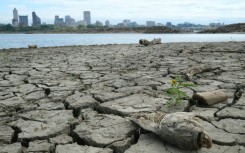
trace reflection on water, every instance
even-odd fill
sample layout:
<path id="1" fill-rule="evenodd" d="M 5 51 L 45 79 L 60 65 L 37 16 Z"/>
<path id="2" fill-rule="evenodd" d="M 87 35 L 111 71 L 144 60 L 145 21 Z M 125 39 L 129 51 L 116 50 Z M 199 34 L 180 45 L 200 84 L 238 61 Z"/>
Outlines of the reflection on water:
<path id="1" fill-rule="evenodd" d="M 0 48 L 15 48 L 26 47 L 31 44 L 37 44 L 39 47 L 58 46 L 85 45 L 106 44 L 127 44 L 138 43 L 139 39 L 146 39 L 151 40 L 154 38 L 161 38 L 163 43 L 172 42 L 214 42 L 237 41 L 245 41 L 245 34 L 0 34 Z"/>

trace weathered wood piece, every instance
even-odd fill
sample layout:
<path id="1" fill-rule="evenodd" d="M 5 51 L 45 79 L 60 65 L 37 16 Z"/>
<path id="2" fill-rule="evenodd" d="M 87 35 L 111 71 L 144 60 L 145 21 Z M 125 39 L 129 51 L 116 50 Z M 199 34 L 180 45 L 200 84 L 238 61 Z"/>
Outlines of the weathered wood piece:
<path id="1" fill-rule="evenodd" d="M 180 112 L 169 114 L 158 112 L 159 113 L 141 114 L 135 114 L 131 119 L 133 122 L 137 124 L 144 129 L 152 132 L 158 135 L 163 140 L 171 144 L 183 149 L 188 150 L 197 150 L 203 147 L 210 148 L 211 148 L 212 144 L 212 140 L 211 139 L 207 133 L 198 123 L 195 119 L 195 115 L 193 113 L 181 112 Z"/>
<path id="2" fill-rule="evenodd" d="M 197 74 L 205 72 L 209 72 L 213 70 L 219 69 L 221 67 L 215 66 L 216 67 L 206 66 L 196 66 L 198 67 L 193 67 L 189 69 L 185 72 L 184 71 L 185 79 L 191 81 L 194 75 Z"/>
<path id="3" fill-rule="evenodd" d="M 151 41 L 149 41 L 145 39 L 141 39 L 139 40 L 139 44 L 146 46 L 150 45 L 161 44 L 161 38 L 156 38 L 158 39 L 155 38 Z"/>

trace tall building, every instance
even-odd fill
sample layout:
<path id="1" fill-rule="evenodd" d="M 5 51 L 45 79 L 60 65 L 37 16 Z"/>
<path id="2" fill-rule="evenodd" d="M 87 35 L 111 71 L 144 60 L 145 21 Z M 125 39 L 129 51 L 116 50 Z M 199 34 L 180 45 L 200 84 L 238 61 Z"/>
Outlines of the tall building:
<path id="1" fill-rule="evenodd" d="M 28 15 L 24 16 L 19 16 L 19 25 L 23 27 L 28 26 Z"/>
<path id="2" fill-rule="evenodd" d="M 16 8 L 14 8 L 13 13 L 12 25 L 15 27 L 19 26 L 18 25 L 18 12 Z"/>
<path id="3" fill-rule="evenodd" d="M 172 27 L 172 23 L 171 22 L 167 22 L 166 25 L 166 27 Z"/>
<path id="4" fill-rule="evenodd" d="M 86 11 L 82 12 L 84 13 L 84 21 L 85 21 L 87 25 L 91 25 L 91 15 L 90 11 Z"/>
<path id="5" fill-rule="evenodd" d="M 130 20 L 126 19 L 124 20 L 123 21 L 124 27 L 128 27 L 128 26 L 130 22 Z"/>
<path id="6" fill-rule="evenodd" d="M 102 27 L 103 25 L 103 23 L 99 21 L 96 21 L 95 25 L 97 26 L 95 27 Z"/>
<path id="7" fill-rule="evenodd" d="M 75 20 L 76 19 L 71 18 L 68 14 L 67 16 L 66 14 L 65 19 L 66 26 L 75 26 L 76 25 Z"/>
<path id="8" fill-rule="evenodd" d="M 33 10 L 32 15 L 32 19 L 33 21 L 32 26 L 40 26 L 41 24 L 41 19 L 37 16 L 35 12 Z"/>
<path id="9" fill-rule="evenodd" d="M 70 22 L 71 17 L 68 15 L 66 15 L 65 18 L 65 22 L 68 23 Z"/>
<path id="10" fill-rule="evenodd" d="M 155 21 L 146 21 L 146 23 L 147 27 L 151 27 L 155 26 Z"/>
<path id="11" fill-rule="evenodd" d="M 109 27 L 110 25 L 110 21 L 108 20 L 105 21 L 105 26 Z"/>
<path id="12" fill-rule="evenodd" d="M 56 26 L 64 26 L 67 24 L 65 23 L 63 18 L 59 18 L 58 14 L 57 16 L 56 14 L 54 24 Z"/>

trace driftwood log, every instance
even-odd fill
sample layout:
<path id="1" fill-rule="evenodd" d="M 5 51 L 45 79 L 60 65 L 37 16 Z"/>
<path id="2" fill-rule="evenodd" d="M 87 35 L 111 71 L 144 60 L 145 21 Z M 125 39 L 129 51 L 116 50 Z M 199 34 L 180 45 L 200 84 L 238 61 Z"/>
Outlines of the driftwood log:
<path id="1" fill-rule="evenodd" d="M 171 144 L 183 149 L 188 150 L 197 150 L 203 147 L 210 148 L 212 147 L 212 141 L 211 139 L 205 130 L 200 125 L 196 120 L 195 118 L 195 114 L 191 113 L 184 112 L 180 112 L 169 114 L 159 112 L 155 113 L 152 113 L 148 114 L 142 113 L 138 113 L 131 117 L 131 120 L 138 125 L 144 129 L 152 132 L 156 134 L 163 140 Z"/>
<path id="2" fill-rule="evenodd" d="M 226 101 L 228 98 L 227 94 L 225 93 L 221 90 L 213 90 L 215 91 L 211 91 L 199 93 L 195 93 L 192 98 L 192 100 L 197 101 L 199 103 L 208 104 L 206 105 L 211 105 L 222 102 Z"/>
<path id="3" fill-rule="evenodd" d="M 28 45 L 28 48 L 33 49 L 33 48 L 37 48 L 37 45 Z"/>
<path id="4" fill-rule="evenodd" d="M 184 72 L 183 71 L 186 80 L 187 80 L 191 81 L 194 75 L 197 74 L 205 72 L 209 72 L 213 70 L 219 69 L 221 67 L 215 66 L 199 66 L 191 68 Z"/>
<path id="5" fill-rule="evenodd" d="M 151 45 L 157 44 L 161 44 L 161 38 L 157 38 L 156 40 L 155 38 L 151 41 L 149 41 L 145 39 L 141 39 L 139 40 L 139 44 L 146 46 Z"/>

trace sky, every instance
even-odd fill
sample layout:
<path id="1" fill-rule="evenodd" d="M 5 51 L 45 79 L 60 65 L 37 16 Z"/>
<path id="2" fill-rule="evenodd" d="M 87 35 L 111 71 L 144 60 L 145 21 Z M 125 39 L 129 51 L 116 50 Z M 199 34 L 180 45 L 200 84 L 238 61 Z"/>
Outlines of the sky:
<path id="1" fill-rule="evenodd" d="M 144 24 L 148 21 L 156 21 L 156 23 L 162 23 L 171 22 L 174 24 L 186 22 L 194 23 L 207 24 L 211 22 L 218 22 L 228 24 L 245 22 L 245 0 L 0 0 L 0 23 L 11 23 L 13 16 L 13 9 L 16 8 L 19 15 L 28 15 L 29 21 L 29 25 L 32 21 L 31 12 L 35 11 L 37 15 L 41 18 L 42 22 L 49 24 L 54 22 L 54 16 L 58 15 L 64 19 L 65 15 L 69 15 L 77 21 L 83 20 L 83 11 L 91 11 L 92 24 L 97 21 L 105 22 L 105 20 L 109 20 L 113 25 L 123 21 L 125 18 L 140 24 Z"/>

